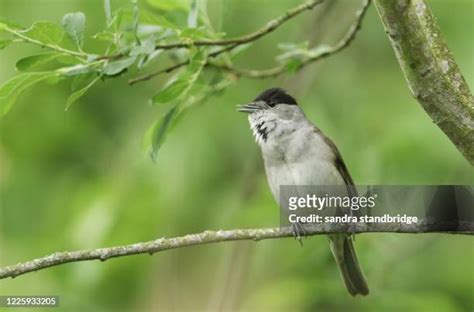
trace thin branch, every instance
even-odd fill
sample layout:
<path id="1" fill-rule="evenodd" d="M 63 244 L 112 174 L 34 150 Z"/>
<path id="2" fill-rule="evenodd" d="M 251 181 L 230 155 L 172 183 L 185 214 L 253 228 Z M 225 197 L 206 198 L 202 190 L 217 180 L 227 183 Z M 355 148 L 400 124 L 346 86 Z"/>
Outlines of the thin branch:
<path id="1" fill-rule="evenodd" d="M 344 36 L 338 43 L 327 50 L 321 53 L 304 60 L 297 70 L 299 70 L 308 65 L 335 54 L 345 49 L 352 43 L 361 27 L 363 20 L 370 5 L 370 0 L 364 0 L 362 7 L 356 12 L 356 19 Z M 259 79 L 275 77 L 285 72 L 285 65 L 279 65 L 269 69 L 261 70 L 239 69 L 231 66 L 209 63 L 207 65 L 230 72 L 240 77 Z"/>
<path id="2" fill-rule="evenodd" d="M 158 45 L 154 48 L 159 49 L 186 48 L 193 46 L 211 46 L 228 45 L 228 46 L 209 55 L 208 57 L 211 58 L 215 57 L 223 53 L 231 50 L 241 45 L 254 41 L 276 29 L 284 23 L 294 17 L 306 10 L 309 10 L 313 8 L 317 5 L 323 2 L 323 0 L 311 0 L 296 7 L 288 11 L 280 17 L 270 21 L 262 28 L 252 33 L 240 37 L 221 40 L 213 40 L 196 41 L 189 43 L 177 43 L 165 45 Z M 159 74 L 171 72 L 185 65 L 189 64 L 189 59 L 166 68 L 157 70 L 148 74 L 134 78 L 129 80 L 129 84 L 132 85 L 138 82 L 148 80 Z M 116 55 L 109 56 L 107 57 L 115 58 L 118 56 Z"/>
<path id="3" fill-rule="evenodd" d="M 111 258 L 142 254 L 151 254 L 161 251 L 198 245 L 230 241 L 247 240 L 259 241 L 260 240 L 293 237 L 292 227 L 283 227 L 281 228 L 251 229 L 244 229 L 209 231 L 172 238 L 162 238 L 151 241 L 113 247 L 95 249 L 72 251 L 57 252 L 48 256 L 10 266 L 0 268 L 0 279 L 17 276 L 51 267 L 73 262 L 92 260 L 99 260 L 104 261 Z M 473 225 L 468 222 L 461 222 L 456 224 L 456 231 L 446 230 L 452 224 L 432 224 L 423 221 L 416 223 L 409 224 L 391 223 L 373 223 L 369 224 L 359 223 L 350 226 L 350 233 L 388 232 L 395 233 L 431 233 L 435 232 L 457 234 L 466 234 L 470 235 L 474 233 Z M 328 223 L 322 223 L 305 227 L 306 236 L 334 233 L 348 233 L 348 225 L 343 223 L 334 224 Z"/>
<path id="4" fill-rule="evenodd" d="M 160 50 L 158 49 L 166 50 L 182 48 L 189 48 L 195 46 L 221 46 L 234 45 L 236 46 L 245 44 L 254 41 L 267 34 L 275 30 L 287 21 L 303 12 L 303 11 L 312 9 L 317 5 L 323 2 L 325 0 L 310 0 L 288 11 L 281 16 L 268 22 L 265 26 L 253 32 L 243 36 L 233 38 L 217 40 L 201 40 L 181 42 L 166 44 L 159 44 L 155 46 L 155 50 Z M 122 53 L 118 53 L 111 55 L 104 55 L 97 58 L 99 59 L 117 59 L 125 55 Z M 150 79 L 153 75 L 150 78 L 140 77 L 132 80 L 140 81 Z M 188 61 L 176 64 L 176 68 L 186 65 Z M 173 70 L 166 71 L 166 69 L 159 72 L 168 72 Z M 131 82 L 132 84 L 136 82 Z"/>
<path id="5" fill-rule="evenodd" d="M 240 37 L 218 40 L 200 40 L 188 42 L 181 42 L 169 44 L 156 45 L 156 49 L 164 49 L 187 48 L 194 46 L 223 46 L 235 44 L 241 45 L 247 43 L 254 41 L 267 34 L 273 31 L 287 21 L 296 16 L 305 10 L 309 10 L 313 8 L 317 5 L 323 2 L 323 0 L 310 0 L 288 11 L 281 16 L 267 23 L 265 26 L 258 30 L 249 34 Z"/>
<path id="6" fill-rule="evenodd" d="M 350 45 L 355 38 L 358 31 L 360 30 L 362 22 L 370 5 L 370 0 L 364 0 L 362 7 L 356 12 L 356 19 L 347 32 L 338 43 L 322 53 L 318 54 L 303 61 L 298 70 L 300 70 L 305 66 L 323 59 L 339 52 L 343 50 Z M 215 68 L 229 72 L 238 77 L 243 77 L 257 79 L 261 79 L 275 77 L 284 73 L 285 69 L 285 65 L 280 65 L 264 70 L 240 69 L 230 66 L 231 65 L 217 64 L 209 60 L 208 60 L 205 66 Z M 158 75 L 165 73 L 169 73 L 179 68 L 188 64 L 190 60 L 187 60 L 163 69 L 158 70 L 145 75 L 134 78 L 129 80 L 129 84 L 132 85 L 138 82 L 148 80 Z M 231 50 L 241 44 L 235 44 L 209 55 L 209 59 L 217 56 L 224 52 Z"/>
<path id="7" fill-rule="evenodd" d="M 163 69 L 160 69 L 145 75 L 130 79 L 128 82 L 131 86 L 132 85 L 139 82 L 148 80 L 159 74 L 168 73 L 173 71 L 183 66 L 185 66 L 189 64 L 189 59 L 185 61 L 184 61 Z M 207 58 L 212 58 L 217 56 L 225 52 L 230 51 L 240 45 L 241 44 L 234 44 L 229 46 L 228 46 L 219 50 L 209 54 Z M 209 65 L 206 62 L 205 66 Z"/>
<path id="8" fill-rule="evenodd" d="M 57 45 L 50 44 L 46 43 L 30 38 L 15 30 L 8 27 L 6 27 L 5 30 L 15 36 L 19 38 L 23 41 L 38 45 L 42 47 L 46 47 L 56 51 L 70 55 L 77 57 L 83 58 L 87 58 L 87 54 L 83 52 L 78 52 L 63 48 Z"/>

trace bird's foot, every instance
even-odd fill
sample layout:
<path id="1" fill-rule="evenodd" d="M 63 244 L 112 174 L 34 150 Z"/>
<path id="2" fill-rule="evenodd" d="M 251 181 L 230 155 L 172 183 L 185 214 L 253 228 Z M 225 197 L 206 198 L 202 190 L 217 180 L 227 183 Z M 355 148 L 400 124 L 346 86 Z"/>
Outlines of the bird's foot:
<path id="1" fill-rule="evenodd" d="M 296 222 L 297 223 L 292 223 L 292 231 L 295 239 L 299 242 L 301 246 L 303 246 L 303 242 L 302 240 L 303 236 L 306 237 L 306 229 L 305 231 L 304 226 L 302 223 Z"/>

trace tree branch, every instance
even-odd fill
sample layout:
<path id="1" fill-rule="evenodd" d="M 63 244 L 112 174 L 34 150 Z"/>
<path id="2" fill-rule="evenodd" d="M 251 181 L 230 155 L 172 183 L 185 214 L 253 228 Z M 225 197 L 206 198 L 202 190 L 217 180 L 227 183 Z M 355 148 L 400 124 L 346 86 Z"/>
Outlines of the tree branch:
<path id="1" fill-rule="evenodd" d="M 9 33 L 25 42 L 31 43 L 37 45 L 41 47 L 46 47 L 50 49 L 54 50 L 58 52 L 85 59 L 87 58 L 87 54 L 83 52 L 78 52 L 74 51 L 61 47 L 58 45 L 51 44 L 42 42 L 28 37 L 24 35 L 20 32 L 14 29 L 12 29 L 6 26 L 4 29 Z"/>
<path id="2" fill-rule="evenodd" d="M 252 33 L 239 37 L 227 39 L 217 40 L 200 40 L 189 42 L 181 42 L 169 44 L 156 45 L 156 49 L 166 49 L 185 48 L 189 48 L 193 46 L 222 46 L 236 44 L 240 45 L 254 41 L 267 34 L 273 31 L 287 21 L 304 11 L 309 10 L 313 8 L 317 5 L 323 2 L 323 0 L 310 0 L 288 11 L 281 16 L 269 22 L 262 28 Z"/>
<path id="3" fill-rule="evenodd" d="M 308 65 L 335 54 L 345 49 L 352 43 L 361 27 L 365 15 L 370 5 L 370 0 L 364 0 L 362 7 L 357 11 L 355 20 L 341 40 L 335 45 L 323 52 L 307 59 L 303 61 L 298 70 L 299 70 Z M 263 70 L 258 70 L 240 69 L 225 65 L 211 64 L 208 65 L 233 73 L 237 76 L 257 79 L 261 79 L 275 77 L 285 72 L 285 66 L 281 65 L 271 68 Z"/>
<path id="4" fill-rule="evenodd" d="M 181 62 L 166 68 L 155 71 L 145 75 L 130 79 L 128 82 L 131 86 L 132 85 L 139 82 L 148 80 L 152 78 L 157 75 L 164 73 L 168 73 L 173 71 L 183 66 L 184 66 L 188 65 L 190 61 L 188 60 Z M 227 47 L 223 48 L 208 55 L 208 58 L 212 58 L 217 56 L 223 53 L 231 50 L 238 46 L 240 44 L 234 44 Z M 208 66 L 208 63 L 206 63 L 205 66 Z"/>
<path id="5" fill-rule="evenodd" d="M 104 261 L 111 258 L 142 254 L 152 254 L 156 252 L 179 248 L 227 241 L 250 240 L 258 241 L 260 240 L 293 237 L 292 227 L 283 227 L 281 228 L 251 229 L 244 229 L 209 231 L 172 238 L 162 238 L 151 241 L 113 247 L 95 249 L 72 251 L 57 252 L 48 256 L 6 267 L 0 268 L 0 279 L 17 276 L 51 267 L 73 262 L 92 260 L 99 260 Z M 446 224 L 430 224 L 423 221 L 410 224 L 390 223 L 373 223 L 369 224 L 357 223 L 350 226 L 350 233 L 386 232 L 399 233 L 417 233 L 438 232 L 456 234 L 474 234 L 473 224 L 466 222 L 457 224 L 457 231 L 445 231 Z M 334 233 L 348 233 L 348 225 L 343 223 L 338 224 L 322 223 L 305 227 L 306 236 Z"/>
<path id="6" fill-rule="evenodd" d="M 375 4 L 411 92 L 435 123 L 448 137 L 469 162 L 474 166 L 474 99 L 445 41 L 427 4 L 424 0 L 403 0 L 399 1 L 387 0 L 375 0 Z"/>
<path id="7" fill-rule="evenodd" d="M 208 55 L 209 59 L 215 57 L 223 53 L 231 50 L 241 45 L 254 41 L 276 29 L 284 23 L 294 17 L 306 10 L 312 9 L 317 5 L 323 2 L 323 0 L 311 0 L 296 7 L 288 11 L 280 17 L 270 21 L 262 28 L 252 33 L 240 37 L 222 40 L 217 40 L 195 41 L 191 43 L 178 43 L 166 45 L 160 45 L 156 46 L 156 49 L 187 48 L 194 46 L 225 45 L 229 46 Z M 171 72 L 190 63 L 188 59 L 186 61 L 178 63 L 169 67 L 155 71 L 145 75 L 134 78 L 129 80 L 129 84 L 132 85 L 138 82 L 148 80 L 159 74 Z M 210 65 L 206 62 L 206 66 Z"/>
<path id="8" fill-rule="evenodd" d="M 303 11 L 312 9 L 317 5 L 323 2 L 325 0 L 311 0 L 291 9 L 281 16 L 268 22 L 265 26 L 253 32 L 243 36 L 233 38 L 217 40 L 203 40 L 179 42 L 168 44 L 159 44 L 155 46 L 155 50 L 160 50 L 158 49 L 166 50 L 182 48 L 189 48 L 195 46 L 231 46 L 216 54 L 215 57 L 223 52 L 228 51 L 236 47 L 256 40 L 263 36 L 267 35 L 275 30 L 287 21 L 303 12 Z M 189 60 L 175 65 L 168 69 L 160 70 L 157 72 L 144 76 L 133 79 L 128 83 L 133 84 L 140 81 L 147 80 L 154 76 L 165 72 L 169 72 L 175 69 L 188 64 Z M 117 59 L 123 56 L 122 52 L 117 54 L 100 56 L 98 59 Z"/>
<path id="9" fill-rule="evenodd" d="M 356 19 L 347 32 L 339 42 L 325 51 L 303 61 L 298 70 L 300 70 L 305 66 L 323 59 L 339 52 L 343 50 L 351 44 L 361 26 L 364 17 L 370 5 L 370 0 L 365 0 L 361 8 L 356 14 Z M 261 79 L 275 77 L 285 72 L 285 66 L 281 65 L 271 68 L 263 70 L 240 69 L 227 65 L 217 64 L 209 60 L 205 65 L 207 67 L 211 67 L 226 71 L 231 73 L 238 77 L 243 77 L 255 79 Z M 129 80 L 129 84 L 133 85 L 138 82 L 150 79 L 157 75 L 171 72 L 183 66 L 187 65 L 190 61 L 185 61 L 163 69 Z M 224 52 L 229 51 L 241 44 L 238 43 L 216 52 L 209 55 L 209 59 L 217 56 Z"/>

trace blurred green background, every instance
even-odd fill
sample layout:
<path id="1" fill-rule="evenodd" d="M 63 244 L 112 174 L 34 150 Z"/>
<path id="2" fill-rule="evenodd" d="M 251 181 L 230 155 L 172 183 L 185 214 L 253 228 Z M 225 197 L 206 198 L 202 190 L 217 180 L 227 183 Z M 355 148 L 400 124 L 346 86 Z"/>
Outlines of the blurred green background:
<path id="1" fill-rule="evenodd" d="M 148 106 L 148 99 L 159 90 L 166 76 L 130 87 L 127 83 L 133 72 L 97 85 L 67 112 L 63 109 L 71 87 L 67 81 L 55 86 L 40 84 L 27 92 L 8 115 L 1 119 L 0 166 L 0 265 L 5 266 L 59 251 L 126 244 L 165 236 L 172 237 L 205 230 L 278 226 L 278 209 L 268 189 L 259 150 L 249 131 L 246 117 L 235 112 L 235 105 L 249 101 L 265 88 L 279 85 L 293 94 L 312 120 L 337 143 L 357 184 L 473 184 L 473 169 L 411 96 L 373 5 L 355 41 L 347 50 L 306 68 L 297 74 L 266 80 L 241 80 L 184 117 L 168 136 L 155 165 L 142 150 L 142 139 L 147 127 L 168 108 Z M 350 298 L 344 287 L 324 236 L 306 238 L 303 249 L 293 239 L 222 243 L 117 259 L 70 264 L 0 281 L 0 295 L 59 295 L 61 311 L 347 311 L 470 311 L 474 308 L 473 238 L 460 235 L 365 234 L 357 236 L 356 249 L 372 290 L 367 298 Z M 336 42 L 350 26 L 360 1 L 333 1 L 304 13 L 257 42 L 238 57 L 237 65 L 247 68 L 266 68 L 273 65 L 277 43 L 309 41 L 313 44 Z M 474 2 L 470 0 L 429 0 L 431 8 L 469 86 L 474 86 Z M 215 28 L 233 36 L 253 31 L 295 5 L 297 1 L 208 0 L 208 9 Z M 59 22 L 64 13 L 80 11 L 86 12 L 88 36 L 98 32 L 104 25 L 103 1 L 55 0 L 0 0 L 0 15 L 27 25 L 39 19 Z M 40 52 L 40 48 L 18 44 L 0 51 L 0 82 L 15 75 L 14 64 L 19 58 Z M 164 56 L 155 67 L 172 63 Z M 94 51 L 94 41 L 88 40 L 85 48 Z M 126 1 L 111 1 L 115 8 Z M 142 0 L 142 9 L 152 9 Z"/>

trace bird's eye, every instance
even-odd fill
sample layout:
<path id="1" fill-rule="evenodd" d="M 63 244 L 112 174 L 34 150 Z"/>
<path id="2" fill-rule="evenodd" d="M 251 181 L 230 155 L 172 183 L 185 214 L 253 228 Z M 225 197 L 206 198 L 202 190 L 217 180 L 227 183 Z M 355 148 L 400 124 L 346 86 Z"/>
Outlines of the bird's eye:
<path id="1" fill-rule="evenodd" d="M 270 107 L 274 107 L 276 104 L 277 103 L 273 101 L 269 101 L 268 104 Z"/>

